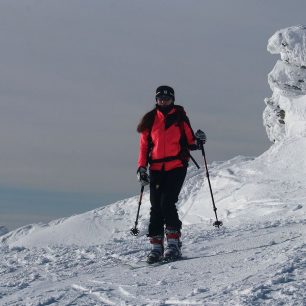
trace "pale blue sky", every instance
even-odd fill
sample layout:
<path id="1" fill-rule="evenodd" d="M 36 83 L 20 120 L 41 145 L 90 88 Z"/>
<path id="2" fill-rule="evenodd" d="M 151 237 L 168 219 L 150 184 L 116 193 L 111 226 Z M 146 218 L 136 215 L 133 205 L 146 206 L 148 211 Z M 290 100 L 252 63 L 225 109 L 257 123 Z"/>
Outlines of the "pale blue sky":
<path id="1" fill-rule="evenodd" d="M 207 153 L 209 161 L 229 159 L 237 155 L 259 155 L 270 146 L 262 122 L 262 113 L 264 109 L 264 98 L 271 95 L 267 82 L 267 75 L 274 65 L 277 58 L 266 51 L 267 40 L 277 29 L 305 23 L 306 1 L 273 1 L 217 0 L 206 1 L 192 0 L 119 0 L 64 0 L 2 0 L 0 4 L 0 33 L 1 45 L 0 68 L 0 136 L 1 142 L 0 171 L 0 224 L 13 224 L 17 227 L 16 214 L 22 214 L 19 224 L 85 211 L 117 199 L 138 193 L 139 188 L 135 176 L 138 151 L 138 136 L 135 131 L 138 121 L 142 114 L 154 106 L 154 92 L 156 87 L 166 83 L 174 87 L 178 103 L 185 106 L 194 129 L 202 128 L 208 134 Z M 201 154 L 195 154 L 196 160 L 201 161 Z"/>

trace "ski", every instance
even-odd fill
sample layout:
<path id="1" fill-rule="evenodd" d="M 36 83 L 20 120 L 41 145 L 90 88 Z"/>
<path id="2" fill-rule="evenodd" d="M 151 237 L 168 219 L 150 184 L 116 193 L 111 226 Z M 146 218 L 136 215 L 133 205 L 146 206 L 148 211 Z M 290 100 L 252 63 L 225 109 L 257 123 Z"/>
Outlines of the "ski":
<path id="1" fill-rule="evenodd" d="M 166 260 L 164 259 L 160 261 L 153 263 L 150 264 L 143 260 L 141 260 L 135 263 L 129 263 L 125 262 L 124 265 L 128 265 L 131 270 L 142 268 L 146 268 L 145 267 L 149 268 L 153 268 L 165 265 L 182 261 L 189 260 L 193 259 L 200 258 L 199 256 L 192 257 L 188 257 L 184 256 L 179 258 L 171 260 Z"/>

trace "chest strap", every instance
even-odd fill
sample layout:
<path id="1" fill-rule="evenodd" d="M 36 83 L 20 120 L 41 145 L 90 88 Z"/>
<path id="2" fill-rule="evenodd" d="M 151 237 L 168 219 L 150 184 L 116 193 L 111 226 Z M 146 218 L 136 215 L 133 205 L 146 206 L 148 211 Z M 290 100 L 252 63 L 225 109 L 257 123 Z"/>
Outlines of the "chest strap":
<path id="1" fill-rule="evenodd" d="M 172 156 L 160 159 L 156 159 L 152 160 L 153 159 L 149 158 L 149 162 L 150 164 L 157 163 L 167 162 L 175 160 L 181 160 L 184 166 L 184 163 L 185 165 L 187 161 L 183 159 L 182 158 L 180 154 L 176 156 Z M 197 168 L 200 169 L 200 167 L 196 161 L 189 152 L 187 153 L 191 159 L 194 163 Z"/>

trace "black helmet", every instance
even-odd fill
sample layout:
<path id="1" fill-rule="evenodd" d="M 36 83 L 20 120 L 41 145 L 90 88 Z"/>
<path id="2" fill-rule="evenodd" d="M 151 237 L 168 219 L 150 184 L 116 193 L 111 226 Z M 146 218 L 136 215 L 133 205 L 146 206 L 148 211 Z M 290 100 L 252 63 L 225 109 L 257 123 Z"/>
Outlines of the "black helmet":
<path id="1" fill-rule="evenodd" d="M 173 101 L 175 101 L 175 97 L 174 90 L 173 88 L 169 86 L 163 85 L 164 86 L 159 86 L 156 90 L 156 95 L 155 97 L 156 99 L 164 96 L 169 97 L 173 99 Z"/>

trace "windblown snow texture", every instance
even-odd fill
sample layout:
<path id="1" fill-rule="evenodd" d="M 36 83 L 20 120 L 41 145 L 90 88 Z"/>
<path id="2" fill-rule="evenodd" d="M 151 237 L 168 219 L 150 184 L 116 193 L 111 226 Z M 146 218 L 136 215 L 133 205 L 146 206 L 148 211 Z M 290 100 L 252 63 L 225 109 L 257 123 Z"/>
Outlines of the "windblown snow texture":
<path id="1" fill-rule="evenodd" d="M 0 305 L 191 305 L 306 305 L 306 218 L 306 180 L 306 146 L 305 127 L 302 119 L 306 109 L 305 95 L 289 93 L 277 86 L 278 104 L 285 113 L 284 134 L 265 152 L 255 159 L 239 156 L 224 162 L 215 162 L 208 166 L 219 217 L 225 225 L 219 229 L 213 228 L 214 215 L 205 171 L 190 167 L 177 206 L 183 225 L 182 231 L 183 255 L 189 259 L 153 267 L 136 268 L 145 257 L 149 249 L 148 238 L 146 237 L 149 213 L 149 193 L 145 192 L 140 212 L 139 227 L 140 233 L 138 237 L 131 236 L 129 230 L 134 224 L 138 203 L 137 196 L 82 214 L 44 224 L 29 225 L 0 236 Z M 297 51 L 297 45 L 302 36 L 294 36 L 287 44 L 292 50 L 287 57 L 294 63 L 298 62 L 294 55 L 302 60 L 303 56 Z M 279 32 L 269 43 L 277 53 L 280 38 L 296 31 L 303 32 L 304 28 L 294 27 Z M 202 158 L 199 152 L 198 159 Z"/>

